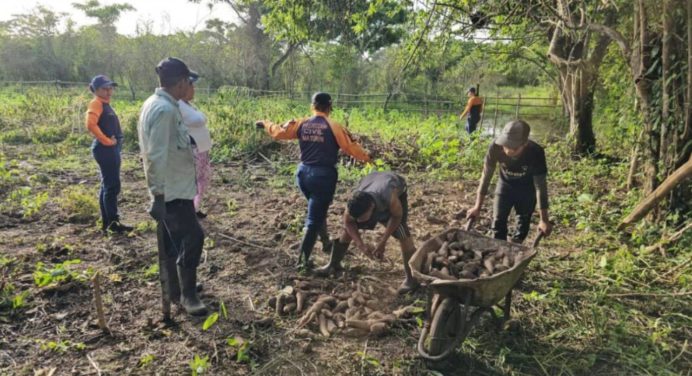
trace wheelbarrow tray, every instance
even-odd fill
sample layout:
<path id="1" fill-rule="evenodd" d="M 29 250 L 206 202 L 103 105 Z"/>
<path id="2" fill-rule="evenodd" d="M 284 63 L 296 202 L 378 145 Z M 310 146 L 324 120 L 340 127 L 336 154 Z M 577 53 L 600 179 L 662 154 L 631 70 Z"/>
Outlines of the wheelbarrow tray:
<path id="1" fill-rule="evenodd" d="M 491 307 L 505 297 L 519 279 L 525 269 L 536 254 L 536 250 L 529 247 L 487 237 L 460 229 L 449 229 L 425 242 L 414 254 L 409 261 L 413 276 L 420 282 L 427 285 L 433 293 L 445 296 L 455 297 L 461 302 L 465 301 L 467 294 L 471 293 L 469 305 L 480 307 Z M 513 253 L 522 252 L 523 256 L 521 260 L 508 269 L 490 276 L 471 279 L 445 280 L 423 273 L 423 266 L 429 252 L 438 252 L 443 242 L 447 240 L 447 233 L 462 233 L 463 242 L 471 249 L 480 251 L 490 249 L 496 250 L 503 248 Z"/>

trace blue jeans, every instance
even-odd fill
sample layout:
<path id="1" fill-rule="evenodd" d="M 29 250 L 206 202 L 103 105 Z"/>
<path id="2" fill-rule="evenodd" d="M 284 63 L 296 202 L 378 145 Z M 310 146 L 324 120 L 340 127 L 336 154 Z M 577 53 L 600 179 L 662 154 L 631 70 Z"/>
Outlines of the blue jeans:
<path id="1" fill-rule="evenodd" d="M 117 201 L 121 189 L 120 174 L 121 159 L 120 152 L 121 147 L 119 142 L 116 146 L 105 146 L 97 142 L 92 147 L 92 153 L 100 169 L 101 182 L 99 196 L 99 203 L 103 228 L 105 229 L 113 222 L 119 220 Z"/>
<path id="2" fill-rule="evenodd" d="M 296 174 L 297 184 L 308 201 L 308 206 L 307 217 L 305 223 L 305 227 L 309 230 L 319 231 L 326 221 L 329 207 L 334 197 L 338 175 L 336 168 L 331 166 L 326 167 L 322 166 L 311 166 L 300 164 Z"/>

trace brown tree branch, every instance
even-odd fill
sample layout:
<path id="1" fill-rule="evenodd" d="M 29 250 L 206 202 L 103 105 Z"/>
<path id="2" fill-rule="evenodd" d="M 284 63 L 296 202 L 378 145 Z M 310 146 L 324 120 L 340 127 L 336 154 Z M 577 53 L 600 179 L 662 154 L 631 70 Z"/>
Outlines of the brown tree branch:
<path id="1" fill-rule="evenodd" d="M 620 32 L 608 26 L 596 23 L 589 23 L 587 26 L 588 29 L 599 32 L 606 35 L 614 41 L 619 46 L 621 51 L 623 55 L 628 61 L 631 57 L 632 52 L 625 39 Z"/>
<path id="2" fill-rule="evenodd" d="M 658 202 L 667 196 L 667 194 L 679 184 L 692 176 L 692 156 L 686 163 L 675 171 L 664 180 L 653 192 L 646 196 L 620 224 L 617 229 L 621 230 L 627 226 L 634 223 L 644 217 L 649 211 L 655 207 Z"/>

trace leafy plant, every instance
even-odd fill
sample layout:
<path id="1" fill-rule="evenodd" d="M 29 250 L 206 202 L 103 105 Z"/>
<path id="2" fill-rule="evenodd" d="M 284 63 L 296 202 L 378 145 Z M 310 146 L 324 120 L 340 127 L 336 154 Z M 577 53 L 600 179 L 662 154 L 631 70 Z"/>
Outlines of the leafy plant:
<path id="1" fill-rule="evenodd" d="M 252 360 L 249 355 L 250 347 L 250 342 L 242 338 L 239 337 L 227 338 L 227 344 L 232 348 L 233 348 L 236 354 L 236 361 L 240 363 L 251 363 Z"/>
<path id="2" fill-rule="evenodd" d="M 204 356 L 202 359 L 199 355 L 195 354 L 192 361 L 189 364 L 191 371 L 193 376 L 204 374 L 208 370 L 209 366 L 209 356 Z"/>
<path id="3" fill-rule="evenodd" d="M 159 274 L 159 266 L 158 262 L 155 262 L 145 269 L 143 274 L 146 279 L 151 279 L 156 278 Z"/>
<path id="4" fill-rule="evenodd" d="M 217 322 L 219 317 L 219 312 L 215 312 L 210 315 L 207 318 L 204 322 L 202 328 L 205 331 L 209 329 L 211 327 Z"/>
<path id="5" fill-rule="evenodd" d="M 50 341 L 42 340 L 38 340 L 40 345 L 39 347 L 41 350 L 54 352 L 63 353 L 71 349 L 78 351 L 83 351 L 86 347 L 85 343 L 77 342 L 72 342 L 68 340 Z"/>
<path id="6" fill-rule="evenodd" d="M 32 191 L 31 187 L 20 187 L 11 192 L 6 202 L 12 209 L 21 209 L 22 215 L 26 220 L 33 217 L 43 209 L 49 198 L 47 192 L 41 192 L 32 196 Z"/>
<path id="7" fill-rule="evenodd" d="M 69 266 L 80 264 L 82 260 L 76 259 L 73 260 L 68 260 L 62 263 L 57 264 L 52 267 L 47 267 L 43 262 L 39 262 L 36 264 L 36 268 L 33 274 L 34 280 L 37 287 L 43 287 L 54 284 L 58 284 L 72 280 L 81 281 L 85 281 L 89 272 L 87 269 L 87 273 L 82 273 L 70 270 Z"/>
<path id="8" fill-rule="evenodd" d="M 381 362 L 376 358 L 372 356 L 361 351 L 359 351 L 355 353 L 358 356 L 362 359 L 362 361 L 366 362 L 372 366 L 376 367 L 377 368 L 381 367 Z"/>
<path id="9" fill-rule="evenodd" d="M 146 367 L 149 365 L 156 359 L 154 355 L 152 354 L 145 354 L 141 356 L 139 362 L 139 367 L 142 368 Z"/>
<path id="10" fill-rule="evenodd" d="M 151 220 L 145 220 L 147 221 L 143 221 L 136 223 L 134 231 L 141 234 L 152 232 L 155 232 L 157 228 L 157 225 L 155 221 Z"/>
<path id="11" fill-rule="evenodd" d="M 81 223 L 87 222 L 95 219 L 99 212 L 97 197 L 96 193 L 81 185 L 72 186 L 63 190 L 59 202 L 60 206 L 70 221 Z"/>

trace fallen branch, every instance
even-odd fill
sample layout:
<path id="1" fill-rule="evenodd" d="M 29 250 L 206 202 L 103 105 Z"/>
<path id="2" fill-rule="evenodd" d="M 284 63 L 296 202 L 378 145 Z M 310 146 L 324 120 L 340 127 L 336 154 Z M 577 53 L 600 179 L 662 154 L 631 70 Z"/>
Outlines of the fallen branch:
<path id="1" fill-rule="evenodd" d="M 659 248 L 677 240 L 688 230 L 692 228 L 692 221 L 684 227 L 667 238 L 662 238 L 660 241 L 653 245 L 649 246 L 645 249 L 643 253 L 649 253 L 659 249 Z"/>
<path id="2" fill-rule="evenodd" d="M 692 259 L 688 259 L 687 261 L 681 264 L 656 278 L 650 283 L 653 283 L 663 279 L 672 274 L 675 273 L 681 269 L 688 265 L 692 262 Z"/>
<path id="3" fill-rule="evenodd" d="M 225 234 L 219 232 L 216 234 L 224 238 L 238 243 L 244 245 L 251 247 L 270 252 L 274 252 L 276 250 L 262 246 L 252 243 L 241 240 Z"/>
<path id="4" fill-rule="evenodd" d="M 89 354 L 87 354 L 87 358 L 90 364 L 94 367 L 96 371 L 98 376 L 99 376 L 102 374 L 102 370 L 100 369 L 98 365 Z"/>
<path id="5" fill-rule="evenodd" d="M 276 172 L 277 170 L 276 163 L 271 160 L 263 154 L 262 153 L 258 151 L 257 154 L 263 159 L 270 164 L 270 167 Z"/>
<path id="6" fill-rule="evenodd" d="M 655 190 L 642 200 L 625 219 L 624 218 L 618 227 L 618 230 L 622 230 L 628 225 L 632 224 L 644 217 L 660 200 L 667 196 L 668 193 L 680 183 L 692 176 L 692 156 L 688 161 L 666 178 L 662 184 L 658 186 Z"/>

